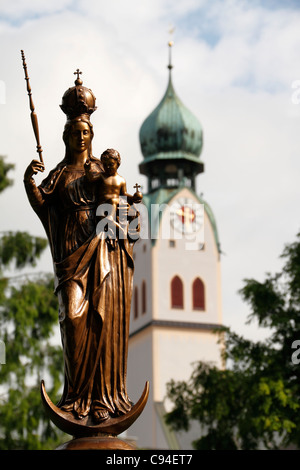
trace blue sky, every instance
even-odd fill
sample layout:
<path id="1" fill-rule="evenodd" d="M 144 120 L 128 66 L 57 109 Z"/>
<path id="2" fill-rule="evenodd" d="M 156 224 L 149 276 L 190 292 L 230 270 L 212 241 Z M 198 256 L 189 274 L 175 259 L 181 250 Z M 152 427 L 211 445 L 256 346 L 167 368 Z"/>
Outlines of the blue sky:
<path id="1" fill-rule="evenodd" d="M 108 147 L 116 147 L 122 155 L 121 171 L 130 189 L 138 180 L 144 186 L 146 180 L 137 172 L 141 157 L 138 136 L 140 125 L 162 98 L 167 85 L 168 42 L 170 25 L 175 26 L 173 56 L 173 81 L 175 89 L 181 100 L 198 118 L 203 128 L 204 142 L 202 157 L 206 170 L 198 179 L 197 187 L 214 211 L 222 246 L 223 308 L 224 322 L 241 333 L 258 337 L 257 328 L 245 326 L 248 309 L 237 293 L 246 277 L 253 277 L 262 280 L 266 271 L 277 271 L 281 265 L 279 257 L 285 243 L 293 241 L 299 229 L 300 105 L 293 102 L 293 83 L 300 78 L 300 9 L 297 1 L 189 0 L 126 0 L 99 0 L 8 1 L 0 0 L 1 80 L 5 85 L 5 104 L 0 104 L 1 145 L 0 152 L 17 165 L 14 173 L 15 185 L 1 196 L 1 230 L 19 229 L 43 236 L 42 227 L 28 205 L 22 185 L 23 173 L 27 165 L 36 155 L 20 53 L 20 48 L 25 50 L 35 105 L 38 114 L 41 139 L 47 172 L 62 158 L 64 150 L 61 137 L 65 118 L 59 107 L 63 93 L 74 81 L 73 72 L 79 67 L 83 72 L 83 82 L 96 94 L 98 109 L 93 116 L 95 135 L 93 146 L 94 154 L 98 156 Z M 45 255 L 39 268 L 51 271 L 50 255 Z"/>

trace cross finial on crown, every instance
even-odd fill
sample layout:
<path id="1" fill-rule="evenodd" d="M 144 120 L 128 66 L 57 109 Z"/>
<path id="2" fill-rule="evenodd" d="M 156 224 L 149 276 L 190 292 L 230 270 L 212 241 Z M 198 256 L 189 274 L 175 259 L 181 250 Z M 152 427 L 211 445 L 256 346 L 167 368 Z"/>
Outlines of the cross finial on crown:
<path id="1" fill-rule="evenodd" d="M 74 73 L 74 75 L 77 75 L 77 79 L 75 81 L 75 85 L 81 85 L 83 83 L 81 79 L 79 77 L 80 73 L 81 75 L 82 73 L 79 69 L 78 67 L 77 69 Z"/>

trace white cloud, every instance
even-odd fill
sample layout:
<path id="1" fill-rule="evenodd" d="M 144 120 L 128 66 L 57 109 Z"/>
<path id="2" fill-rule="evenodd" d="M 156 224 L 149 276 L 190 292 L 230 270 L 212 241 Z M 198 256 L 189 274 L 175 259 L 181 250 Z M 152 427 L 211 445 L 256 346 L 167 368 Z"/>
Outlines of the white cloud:
<path id="1" fill-rule="evenodd" d="M 1 80 L 5 83 L 6 105 L 0 104 L 1 145 L 0 154 L 6 154 L 9 160 L 16 163 L 15 186 L 1 194 L 1 230 L 20 228 L 38 234 L 44 234 L 39 221 L 28 205 L 22 185 L 23 172 L 30 160 L 35 157 L 35 145 L 21 60 L 20 49 L 25 50 L 35 106 L 38 114 L 44 157 L 48 171 L 63 157 L 64 147 L 61 139 L 65 118 L 59 107 L 63 93 L 74 81 L 73 73 L 78 66 L 82 71 L 84 83 L 96 93 L 98 109 L 92 117 L 95 130 L 94 153 L 98 156 L 106 147 L 117 147 L 122 155 L 122 173 L 127 179 L 129 189 L 138 181 L 145 185 L 145 180 L 138 172 L 138 164 L 142 158 L 139 147 L 138 132 L 141 124 L 162 98 L 167 84 L 168 30 L 170 23 L 175 25 L 175 45 L 173 49 L 173 80 L 177 94 L 199 119 L 204 129 L 203 157 L 207 171 L 198 178 L 198 186 L 215 212 L 223 249 L 226 254 L 223 259 L 224 322 L 242 328 L 247 308 L 236 294 L 244 277 L 263 277 L 264 272 L 279 267 L 278 257 L 285 242 L 293 241 L 299 225 L 298 214 L 299 186 L 298 182 L 300 145 L 299 132 L 300 106 L 292 103 L 292 81 L 300 78 L 298 62 L 300 41 L 299 10 L 284 9 L 265 10 L 261 4 L 253 7 L 251 2 L 200 2 L 195 0 L 174 2 L 168 0 L 134 1 L 106 1 L 49 2 L 1 2 L 2 23 L 1 36 Z M 210 24 L 216 41 L 206 37 L 210 32 L 205 24 Z M 18 26 L 11 20 L 18 20 Z"/>
<path id="2" fill-rule="evenodd" d="M 1 17 L 8 21 L 13 23 L 17 21 L 23 22 L 28 18 L 33 16 L 35 18 L 40 16 L 47 15 L 61 11 L 75 4 L 74 0 L 53 0 L 50 2 L 43 0 L 16 0 L 9 2 L 5 0 L 0 0 L 0 13 Z"/>

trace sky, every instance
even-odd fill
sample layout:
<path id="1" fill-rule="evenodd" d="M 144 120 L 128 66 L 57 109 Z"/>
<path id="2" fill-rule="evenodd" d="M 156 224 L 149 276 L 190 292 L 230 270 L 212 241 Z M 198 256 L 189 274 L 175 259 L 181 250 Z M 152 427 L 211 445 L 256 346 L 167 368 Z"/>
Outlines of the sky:
<path id="1" fill-rule="evenodd" d="M 41 143 L 47 173 L 64 157 L 64 145 L 62 139 L 65 116 L 59 107 L 63 93 L 75 83 L 74 71 L 80 67 L 82 82 L 96 94 L 98 110 L 91 116 L 94 127 L 93 154 L 99 157 L 106 148 L 118 148 L 122 158 L 120 172 L 126 179 L 129 190 L 137 181 L 146 189 L 146 177 L 139 175 L 138 166 L 142 159 L 139 141 L 139 130 L 144 120 L 160 101 L 167 87 L 168 41 L 172 38 L 173 84 L 177 95 L 199 120 L 203 128 L 204 142 L 201 158 L 205 165 L 205 172 L 197 178 L 197 190 L 210 205 L 216 218 L 221 243 L 223 323 L 244 336 L 259 340 L 265 333 L 255 325 L 245 325 L 249 310 L 238 292 L 246 277 L 264 281 L 266 271 L 274 273 L 280 270 L 283 262 L 279 257 L 286 243 L 293 242 L 300 228 L 299 212 L 300 136 L 300 1 L 194 0 L 104 0 L 16 0 L 12 2 L 0 0 L 0 115 L 1 137 L 0 154 L 7 156 L 7 162 L 15 163 L 15 169 L 11 174 L 15 184 L 0 195 L 1 216 L 0 230 L 27 230 L 33 235 L 44 236 L 43 228 L 28 203 L 23 186 L 23 174 L 30 161 L 37 156 L 20 50 L 25 52 L 33 99 L 38 117 Z M 52 266 L 48 250 L 36 269 L 52 272 Z M 37 184 L 44 178 L 37 175 Z M 168 31 L 175 27 L 172 37 Z"/>

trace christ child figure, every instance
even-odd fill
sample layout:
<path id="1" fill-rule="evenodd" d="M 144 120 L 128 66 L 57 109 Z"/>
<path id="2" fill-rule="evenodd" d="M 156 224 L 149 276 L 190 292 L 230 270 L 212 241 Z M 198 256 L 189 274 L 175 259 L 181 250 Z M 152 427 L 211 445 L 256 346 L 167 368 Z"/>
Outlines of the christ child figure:
<path id="1" fill-rule="evenodd" d="M 128 204 L 140 203 L 142 200 L 142 194 L 138 191 L 139 185 L 135 185 L 136 191 L 134 195 L 127 194 L 126 182 L 124 178 L 119 175 L 117 171 L 121 162 L 121 158 L 119 152 L 113 149 L 108 149 L 103 152 L 100 159 L 103 166 L 103 172 L 93 171 L 93 168 L 88 161 L 85 165 L 85 170 L 88 181 L 93 182 L 97 182 L 98 199 L 97 201 L 99 205 L 103 204 L 111 206 L 110 211 L 106 218 L 113 220 L 116 225 L 121 228 L 117 221 L 121 218 L 120 213 L 123 206 L 128 213 Z"/>

